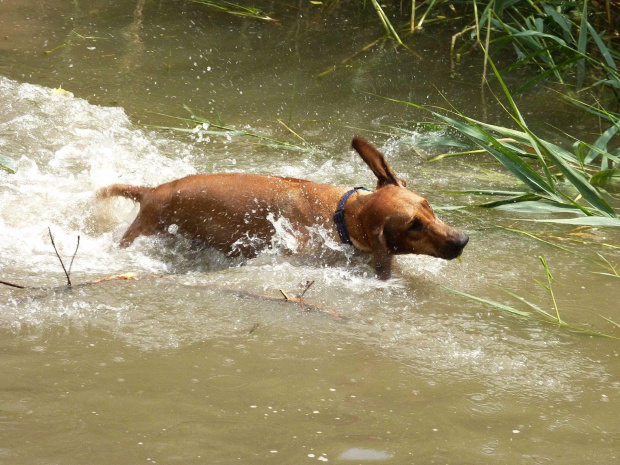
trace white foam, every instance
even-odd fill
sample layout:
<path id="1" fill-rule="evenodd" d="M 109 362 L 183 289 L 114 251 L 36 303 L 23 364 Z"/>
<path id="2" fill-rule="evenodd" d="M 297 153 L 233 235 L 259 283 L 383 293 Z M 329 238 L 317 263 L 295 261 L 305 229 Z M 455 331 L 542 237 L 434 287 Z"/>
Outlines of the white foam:
<path id="1" fill-rule="evenodd" d="M 117 268 L 118 256 L 110 257 L 111 237 L 103 234 L 109 232 L 112 222 L 109 217 L 107 226 L 99 206 L 94 197 L 97 188 L 115 182 L 153 185 L 194 172 L 192 148 L 134 127 L 122 109 L 96 106 L 67 93 L 28 84 L 22 84 L 0 77 L 0 99 L 4 102 L 0 114 L 0 145 L 3 155 L 16 159 L 17 171 L 14 175 L 0 170 L 0 232 L 4 239 L 0 244 L 0 263 L 5 271 L 26 269 L 32 272 L 58 270 L 48 236 L 48 226 L 52 230 L 61 253 L 72 254 L 77 236 L 81 236 L 80 252 L 74 266 L 76 270 L 97 272 Z M 134 207 L 126 202 L 123 208 L 114 203 L 106 207 L 116 221 L 131 213 Z M 171 151 L 175 154 L 173 159 L 168 156 Z"/>

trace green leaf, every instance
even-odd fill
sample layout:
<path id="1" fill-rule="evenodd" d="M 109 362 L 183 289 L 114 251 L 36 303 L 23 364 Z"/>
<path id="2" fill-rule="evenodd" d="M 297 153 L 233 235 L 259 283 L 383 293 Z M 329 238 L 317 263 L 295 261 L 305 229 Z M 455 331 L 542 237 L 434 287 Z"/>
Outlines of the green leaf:
<path id="1" fill-rule="evenodd" d="M 407 145 L 412 145 L 416 147 L 434 147 L 441 146 L 445 147 L 468 148 L 469 145 L 460 140 L 452 137 L 439 135 L 424 135 L 420 136 L 414 136 L 411 141 L 405 139 L 400 141 Z"/>
<path id="2" fill-rule="evenodd" d="M 17 172 L 16 162 L 12 159 L 3 155 L 0 155 L 0 169 L 2 169 L 8 172 L 13 174 Z"/>
<path id="3" fill-rule="evenodd" d="M 510 116 L 516 121 L 524 132 L 526 132 L 528 138 L 531 146 L 535 151 L 538 156 L 541 165 L 547 179 L 548 185 L 552 187 L 555 196 L 555 188 L 553 188 L 553 181 L 546 162 L 540 151 L 532 132 L 528 129 L 524 119 L 519 110 L 514 100 L 493 61 L 489 58 L 488 60 L 497 78 L 500 83 L 506 97 L 507 98 L 515 114 Z"/>
<path id="4" fill-rule="evenodd" d="M 553 40 L 562 46 L 566 46 L 566 42 L 559 37 L 554 35 L 543 33 L 533 30 L 528 30 L 526 31 L 518 32 L 511 35 L 512 37 L 517 38 L 528 37 L 547 38 Z"/>
<path id="5" fill-rule="evenodd" d="M 453 293 L 463 296 L 467 298 L 484 304 L 495 308 L 499 310 L 522 316 L 529 317 L 531 314 L 497 302 L 491 300 L 478 297 L 466 293 L 449 287 L 442 286 L 447 290 Z"/>
<path id="6" fill-rule="evenodd" d="M 552 66 L 547 70 L 539 74 L 527 82 L 517 89 L 514 93 L 517 94 L 521 93 L 530 88 L 539 82 L 547 78 L 553 74 L 558 74 L 561 69 L 567 68 L 571 65 L 576 62 L 580 59 L 579 55 L 575 55 L 570 57 L 562 63 Z"/>
<path id="7" fill-rule="evenodd" d="M 590 183 L 594 185 L 603 187 L 609 190 L 610 188 L 616 191 L 620 188 L 620 169 L 609 169 L 607 170 L 599 171 L 590 178 Z"/>
<path id="8" fill-rule="evenodd" d="M 586 201 L 600 212 L 607 216 L 614 218 L 618 216 L 612 207 L 604 200 L 600 194 L 588 181 L 583 175 L 569 165 L 565 159 L 575 159 L 573 154 L 553 144 L 548 143 L 538 138 L 527 126 L 515 103 L 492 60 L 488 59 L 491 65 L 515 114 L 514 118 L 528 136 L 532 145 L 540 157 L 541 163 L 546 170 L 545 157 L 549 158 L 572 185 L 576 188 Z M 586 4 L 584 4 L 584 11 L 587 9 Z M 547 171 L 547 176 L 550 176 Z"/>
<path id="9" fill-rule="evenodd" d="M 480 147 L 486 150 L 492 155 L 516 177 L 531 188 L 536 192 L 545 192 L 552 197 L 559 199 L 553 186 L 551 185 L 520 157 L 513 152 L 507 149 L 498 141 L 488 133 L 481 128 L 472 125 L 468 125 L 443 115 L 433 112 L 434 115 L 446 122 L 471 140 Z"/>
<path id="10" fill-rule="evenodd" d="M 561 204 L 538 201 L 522 201 L 524 202 L 501 205 L 497 209 L 519 213 L 536 214 L 568 213 L 582 214 L 581 210 L 573 206 Z"/>
<path id="11" fill-rule="evenodd" d="M 191 0 L 191 1 L 205 5 L 215 9 L 219 11 L 238 16 L 246 17 L 268 21 L 276 21 L 258 8 L 249 7 L 222 0 Z"/>
<path id="12" fill-rule="evenodd" d="M 596 189 L 582 174 L 570 166 L 562 157 L 562 153 L 566 153 L 573 157 L 569 152 L 551 144 L 544 143 L 532 134 L 533 137 L 546 156 L 552 160 L 555 165 L 566 178 L 579 192 L 587 202 L 603 214 L 615 219 L 617 215 L 615 211 Z"/>
<path id="13" fill-rule="evenodd" d="M 603 151 L 607 151 L 607 147 L 608 143 L 618 131 L 619 127 L 617 125 L 613 125 L 605 131 L 596 141 L 593 146 Z M 595 150 L 591 149 L 585 158 L 584 163 L 589 164 L 598 156 L 600 152 Z"/>
<path id="14" fill-rule="evenodd" d="M 443 190 L 442 192 L 446 193 L 461 194 L 479 195 L 496 196 L 518 196 L 528 194 L 527 192 L 506 191 L 502 190 L 475 189 L 473 190 Z"/>
<path id="15" fill-rule="evenodd" d="M 590 33 L 598 47 L 608 66 L 616 70 L 617 68 L 614 59 L 613 59 L 609 50 L 602 40 L 599 35 L 593 27 L 588 22 L 587 26 Z"/>
<path id="16" fill-rule="evenodd" d="M 539 202 L 535 202 L 541 198 L 538 194 L 527 193 L 526 194 L 515 196 L 505 199 L 488 202 L 481 204 L 476 205 L 485 208 L 500 208 L 509 206 L 517 204 L 521 204 L 525 203 L 530 204 L 532 203 L 535 204 Z"/>
<path id="17" fill-rule="evenodd" d="M 603 79 L 605 80 L 600 80 L 596 82 L 591 86 L 594 87 L 602 84 L 606 85 L 609 85 L 615 88 L 620 88 L 620 82 L 616 79 Z"/>
<path id="18" fill-rule="evenodd" d="M 601 272 L 595 272 L 593 273 L 597 274 L 610 277 L 619 278 L 620 278 L 620 275 L 616 275 L 611 273 Z M 615 322 L 614 324 L 616 324 Z"/>
<path id="19" fill-rule="evenodd" d="M 571 21 L 566 17 L 559 14 L 554 8 L 543 2 L 541 4 L 547 15 L 554 19 L 555 22 L 566 32 L 570 34 L 571 32 Z"/>
<path id="20" fill-rule="evenodd" d="M 388 35 L 392 36 L 400 45 L 404 45 L 401 40 L 399 36 L 383 10 L 377 0 L 370 0 L 377 13 Z"/>
<path id="21" fill-rule="evenodd" d="M 520 219 L 523 221 L 532 221 L 546 223 L 550 223 L 565 224 L 581 226 L 604 227 L 620 227 L 620 219 L 607 217 L 595 216 L 588 216 L 584 217 L 563 219 Z"/>
<path id="22" fill-rule="evenodd" d="M 516 294 L 506 289 L 500 287 L 501 290 L 518 300 L 527 305 L 539 313 L 543 315 L 551 320 L 556 320 L 556 317 L 550 314 L 544 310 L 539 306 Z"/>
<path id="23" fill-rule="evenodd" d="M 588 29 L 587 12 L 587 0 L 583 4 L 582 16 L 579 35 L 578 41 L 578 45 L 577 50 L 584 58 L 580 60 L 577 64 L 577 87 L 581 88 L 585 79 L 585 71 L 586 61 L 585 57 L 587 53 L 587 33 Z"/>

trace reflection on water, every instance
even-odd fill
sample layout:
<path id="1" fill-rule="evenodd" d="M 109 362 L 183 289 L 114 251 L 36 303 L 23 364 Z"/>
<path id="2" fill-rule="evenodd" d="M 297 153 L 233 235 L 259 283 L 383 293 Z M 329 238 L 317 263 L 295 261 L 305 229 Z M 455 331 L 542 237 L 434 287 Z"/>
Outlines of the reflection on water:
<path id="1" fill-rule="evenodd" d="M 340 455 L 340 460 L 361 461 L 381 461 L 390 459 L 394 456 L 386 452 L 370 449 L 351 448 Z"/>
<path id="2" fill-rule="evenodd" d="M 95 189 L 113 182 L 153 185 L 201 171 L 244 171 L 285 175 L 344 185 L 374 184 L 371 172 L 347 149 L 353 130 L 335 123 L 376 128 L 401 116 L 402 109 L 372 99 L 361 91 L 404 93 L 419 102 L 431 92 L 430 84 L 456 86 L 441 75 L 429 82 L 409 70 L 390 73 L 403 62 L 389 46 L 369 53 L 367 60 L 317 81 L 308 77 L 326 68 L 329 42 L 317 51 L 302 46 L 287 55 L 286 26 L 262 25 L 212 16 L 184 4 L 180 18 L 141 1 L 116 16 L 97 3 L 75 14 L 77 26 L 93 29 L 81 38 L 41 59 L 33 42 L 24 40 L 25 59 L 17 64 L 8 46 L 0 47 L 9 60 L 0 70 L 29 84 L 0 77 L 0 153 L 16 160 L 17 174 L 0 173 L 0 267 L 2 280 L 48 288 L 35 290 L 2 289 L 0 296 L 0 429 L 7 438 L 0 447 L 0 461 L 74 463 L 182 462 L 187 463 L 296 463 L 305 461 L 414 463 L 537 463 L 560 458 L 563 463 L 610 463 L 617 454 L 616 415 L 620 387 L 616 341 L 576 335 L 466 301 L 441 287 L 449 286 L 504 302 L 499 284 L 547 307 L 547 296 L 532 279 L 542 279 L 537 256 L 543 254 L 556 270 L 556 292 L 564 318 L 600 327 L 599 312 L 620 321 L 617 306 L 608 300 L 610 285 L 587 261 L 494 227 L 515 222 L 510 213 L 479 211 L 439 213 L 473 237 L 460 264 L 423 257 L 399 257 L 393 281 L 375 281 L 367 259 L 338 244 L 329 244 L 324 254 L 307 259 L 291 255 L 285 226 L 274 242 L 281 245 L 251 260 L 234 261 L 190 242 L 143 238 L 124 250 L 116 244 L 136 210 L 131 202 L 97 203 Z M 304 136 L 326 149 L 324 153 L 298 155 L 234 139 L 194 140 L 140 127 L 127 116 L 146 118 L 144 110 L 177 114 L 184 103 L 278 137 L 290 136 L 275 119 L 290 115 Z M 395 137 L 382 146 L 397 172 L 436 206 L 464 201 L 441 190 L 469 188 L 479 182 L 510 183 L 502 175 L 459 163 L 430 165 Z M 76 283 L 134 270 L 141 279 L 63 289 L 64 276 L 49 242 L 48 227 L 52 228 L 61 256 L 71 258 L 78 235 L 82 238 L 71 276 Z M 346 321 L 260 297 L 279 296 L 279 288 L 295 296 L 309 279 L 316 283 L 304 298 L 318 307 L 337 310 Z M 44 30 L 53 29 L 44 48 L 51 49 L 71 33 L 61 18 L 43 14 L 31 19 Z M 368 38 L 343 38 L 343 47 Z M 445 65 L 438 61 L 429 64 L 425 74 Z M 421 35 L 422 48 L 437 41 Z M 61 85 L 90 102 L 56 89 Z M 98 106 L 92 102 L 121 104 L 123 108 Z M 605 241 L 618 239 L 611 231 Z"/>

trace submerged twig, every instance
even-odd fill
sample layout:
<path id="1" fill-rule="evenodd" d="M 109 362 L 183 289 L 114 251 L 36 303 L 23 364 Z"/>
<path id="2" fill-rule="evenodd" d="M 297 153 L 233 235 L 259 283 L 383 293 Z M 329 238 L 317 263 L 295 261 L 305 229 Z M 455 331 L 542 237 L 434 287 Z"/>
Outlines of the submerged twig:
<path id="1" fill-rule="evenodd" d="M 315 282 L 313 281 L 307 281 L 302 292 L 301 293 L 298 298 L 299 303 L 302 311 L 305 311 L 303 298 L 305 294 L 313 284 Z"/>
<path id="2" fill-rule="evenodd" d="M 271 300 L 283 302 L 287 302 L 299 304 L 303 313 L 311 309 L 322 312 L 339 319 L 346 319 L 346 317 L 339 313 L 331 309 L 323 307 L 315 303 L 309 303 L 303 299 L 306 293 L 314 283 L 314 281 L 308 281 L 304 284 L 300 284 L 304 287 L 301 293 L 298 297 L 293 297 L 284 290 L 279 288 L 279 291 L 284 299 L 280 298 L 245 292 L 242 294 L 246 295 L 248 294 L 252 296 L 267 300 Z M 238 292 L 237 290 L 232 292 Z"/>
<path id="3" fill-rule="evenodd" d="M 65 274 L 68 284 L 69 287 L 73 286 L 72 285 L 69 272 L 68 272 L 60 255 L 55 244 L 54 238 L 51 231 L 51 228 L 48 228 L 48 230 L 51 242 L 57 257 L 59 260 Z M 78 243 L 79 245 L 79 241 L 78 239 Z M 76 247 L 76 251 L 77 253 L 77 249 Z M 73 258 L 72 261 L 73 263 Z"/>
<path id="4" fill-rule="evenodd" d="M 26 289 L 28 287 L 12 283 L 5 281 L 0 280 L 0 284 L 5 285 L 11 287 L 22 289 Z"/>
<path id="5" fill-rule="evenodd" d="M 80 242 L 80 237 L 78 234 L 77 239 L 77 241 L 76 248 L 73 255 L 69 266 L 68 273 L 70 275 L 72 267 L 74 260 L 79 248 Z"/>
<path id="6" fill-rule="evenodd" d="M 107 276 L 75 285 L 74 287 L 70 278 L 71 269 L 80 244 L 80 236 L 78 236 L 76 248 L 73 255 L 68 270 L 65 266 L 55 244 L 54 238 L 50 228 L 48 228 L 50 239 L 53 247 L 60 262 L 66 277 L 68 285 L 59 287 L 40 287 L 24 286 L 6 281 L 0 280 L 0 285 L 3 285 L 19 289 L 24 289 L 46 291 L 74 289 L 76 287 L 83 287 L 114 280 L 139 280 L 142 276 L 132 272 Z M 340 319 L 346 318 L 335 311 L 316 304 L 305 303 L 303 298 L 306 293 L 314 283 L 314 281 L 308 281 L 300 285 L 304 288 L 298 297 L 291 297 L 287 292 L 282 289 L 278 289 L 284 298 L 268 296 L 252 292 L 227 288 L 223 288 L 219 286 L 212 286 L 215 290 L 272 301 L 287 302 L 295 303 L 300 305 L 301 309 L 305 312 L 307 307 L 327 314 Z M 160 278 L 164 275 L 149 274 L 144 276 L 156 277 Z M 257 323 L 250 331 L 250 333 L 255 330 L 258 325 Z"/>
<path id="7" fill-rule="evenodd" d="M 304 312 L 311 310 L 326 314 L 337 319 L 346 319 L 346 317 L 334 310 L 327 308 L 315 303 L 305 302 L 302 300 L 304 295 L 314 282 L 306 282 L 304 289 L 299 297 L 292 297 L 282 289 L 278 289 L 284 298 L 256 293 L 251 291 L 228 288 L 217 285 L 203 285 L 202 287 L 209 288 L 213 290 L 245 297 L 250 297 L 266 301 L 292 303 L 300 305 Z M 162 278 L 166 275 L 154 274 L 141 274 L 130 272 L 121 274 L 112 275 L 73 285 L 71 289 L 86 287 L 110 281 L 120 281 L 139 280 L 143 278 Z M 0 280 L 0 284 L 20 289 L 36 290 L 41 291 L 61 291 L 69 289 L 69 286 L 46 287 L 38 287 L 24 286 Z M 251 334 L 259 325 L 255 325 L 250 331 Z"/>
<path id="8" fill-rule="evenodd" d="M 294 298 L 290 297 L 283 289 L 279 289 L 279 291 L 282 295 L 284 298 L 284 300 L 294 300 Z"/>
<path id="9" fill-rule="evenodd" d="M 368 44 L 361 49 L 349 56 L 342 60 L 339 65 L 334 65 L 322 72 L 315 76 L 316 78 L 320 78 L 325 76 L 335 71 L 339 67 L 337 66 L 342 66 L 362 53 L 368 50 L 386 39 L 385 37 L 381 37 Z"/>
<path id="10" fill-rule="evenodd" d="M 250 330 L 249 329 L 248 335 L 253 333 L 260 325 L 259 323 L 255 323 Z"/>
<path id="11" fill-rule="evenodd" d="M 62 267 L 66 277 L 67 281 L 67 287 L 72 287 L 72 283 L 70 277 L 71 270 L 73 263 L 78 251 L 80 242 L 80 237 L 78 234 L 76 248 L 72 256 L 70 264 L 68 270 L 67 270 L 55 244 L 54 238 L 50 228 L 48 226 L 48 230 L 51 242 L 57 257 Z M 25 286 L 1 280 L 0 279 L 0 284 L 20 289 L 26 289 L 45 290 L 49 288 L 31 286 Z"/>

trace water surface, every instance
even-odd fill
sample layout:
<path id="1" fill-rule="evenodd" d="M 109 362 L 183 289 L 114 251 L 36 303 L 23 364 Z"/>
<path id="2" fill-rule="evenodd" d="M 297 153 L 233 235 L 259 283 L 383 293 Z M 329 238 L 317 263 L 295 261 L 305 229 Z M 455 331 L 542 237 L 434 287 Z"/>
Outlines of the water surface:
<path id="1" fill-rule="evenodd" d="M 620 454 L 618 426 L 620 378 L 617 340 L 579 334 L 498 311 L 449 292 L 447 287 L 526 308 L 499 289 L 504 287 L 553 312 L 548 293 L 534 281 L 546 279 L 538 257 L 545 256 L 557 281 L 553 287 L 564 320 L 617 335 L 601 315 L 620 322 L 617 279 L 595 273 L 604 270 L 591 262 L 599 252 L 616 264 L 618 231 L 580 230 L 523 221 L 528 216 L 499 210 L 439 208 L 474 203 L 475 199 L 442 191 L 482 187 L 514 188 L 516 184 L 489 161 L 470 159 L 425 163 L 434 150 L 412 147 L 422 134 L 387 137 L 388 126 L 413 127 L 427 117 L 375 95 L 428 104 L 441 103 L 440 91 L 473 116 L 497 122 L 508 120 L 479 88 L 479 69 L 465 61 L 451 79 L 448 56 L 450 31 L 428 32 L 410 40 L 416 56 L 384 41 L 319 79 L 315 77 L 381 36 L 375 17 L 341 10 L 330 17 L 307 5 L 291 10 L 277 8 L 279 24 L 241 19 L 186 2 L 139 2 L 135 4 L 59 2 L 0 3 L 0 20 L 5 36 L 0 45 L 0 153 L 16 161 L 17 173 L 0 172 L 0 267 L 2 280 L 43 288 L 26 290 L 3 287 L 0 293 L 0 463 L 22 464 L 197 463 L 547 463 L 614 463 Z M 196 172 L 239 171 L 300 177 L 326 183 L 373 186 L 373 175 L 348 147 L 355 133 L 362 133 L 378 145 L 411 188 L 429 198 L 442 218 L 472 236 L 461 263 L 422 257 L 398 257 L 394 280 L 385 283 L 374 280 L 369 260 L 338 244 L 328 244 L 325 257 L 301 258 L 291 254 L 287 234 L 276 235 L 274 248 L 243 264 L 185 242 L 142 237 L 125 250 L 117 243 L 136 211 L 129 201 L 97 202 L 94 191 L 112 182 L 153 185 Z M 184 104 L 214 121 L 299 143 L 278 119 L 321 150 L 305 153 L 263 146 L 248 138 L 201 138 L 152 127 L 184 124 L 161 115 L 188 116 Z M 545 121 L 576 131 L 587 131 L 587 119 L 562 105 L 538 107 L 540 100 L 525 97 L 520 103 L 532 124 L 552 134 Z M 65 278 L 50 242 L 48 227 L 67 262 L 81 239 L 70 278 L 77 284 L 131 271 L 140 277 L 64 289 Z M 507 226 L 601 244 L 565 243 L 577 256 L 502 228 Z M 310 304 L 342 314 L 345 319 L 260 297 L 299 293 L 306 281 L 315 281 L 305 297 Z"/>

